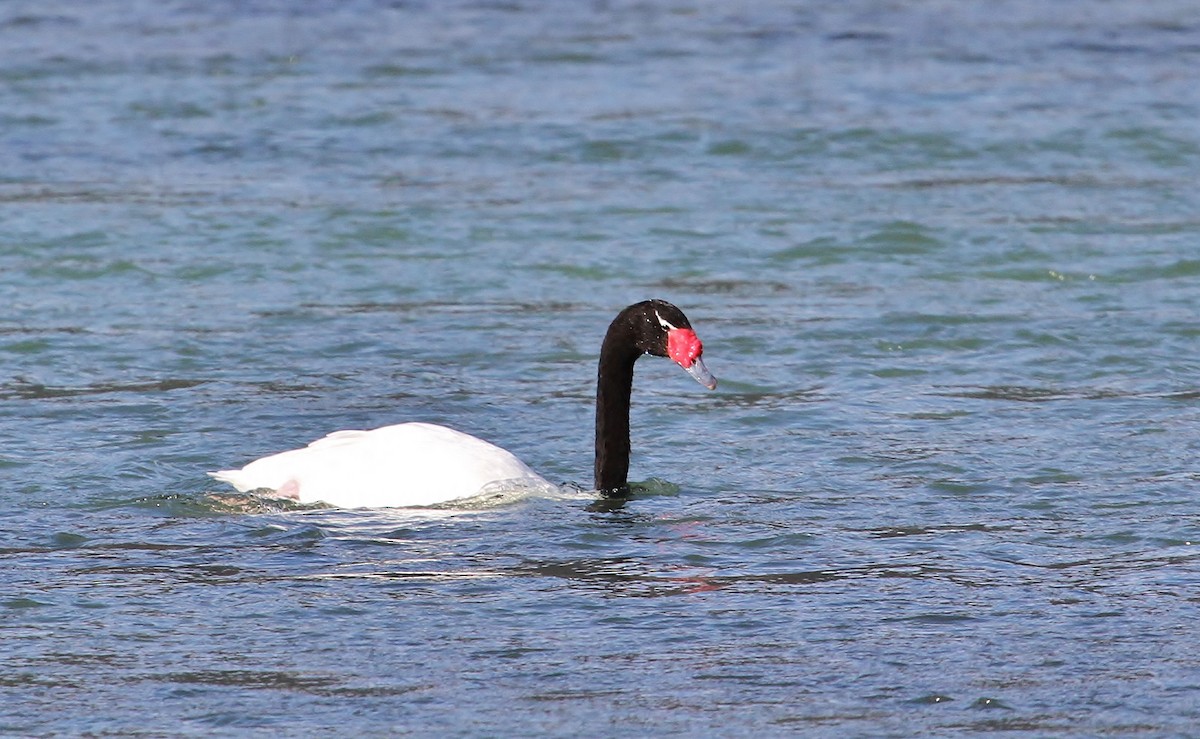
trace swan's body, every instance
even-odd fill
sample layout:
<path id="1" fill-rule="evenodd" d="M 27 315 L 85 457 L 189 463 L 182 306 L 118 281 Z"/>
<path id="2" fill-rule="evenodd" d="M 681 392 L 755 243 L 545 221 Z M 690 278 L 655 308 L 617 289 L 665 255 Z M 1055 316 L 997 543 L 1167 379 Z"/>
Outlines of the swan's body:
<path id="1" fill-rule="evenodd" d="M 515 490 L 552 490 L 556 488 L 509 452 L 486 441 L 446 427 L 423 423 L 408 423 L 367 430 L 337 431 L 302 448 L 264 457 L 240 469 L 209 474 L 243 492 L 267 489 L 273 496 L 349 508 L 368 507 L 426 506 L 473 497 L 486 493 Z M 626 495 L 629 460 L 629 407 L 634 361 L 644 353 L 670 357 L 710 390 L 717 384 L 701 360 L 702 346 L 682 312 L 670 303 L 654 300 L 629 306 L 613 320 L 605 337 L 600 356 L 597 391 L 595 487 L 605 495 Z"/>
<path id="2" fill-rule="evenodd" d="M 277 497 L 290 498 L 306 504 L 320 502 L 343 508 L 410 506 L 425 506 L 471 497 L 488 492 L 519 489 L 542 490 L 555 488 L 511 453 L 484 440 L 447 427 L 424 423 L 406 423 L 369 430 L 348 430 L 335 432 L 304 447 L 262 458 L 241 469 L 210 473 L 214 478 L 228 483 L 240 491 L 269 490 Z"/>

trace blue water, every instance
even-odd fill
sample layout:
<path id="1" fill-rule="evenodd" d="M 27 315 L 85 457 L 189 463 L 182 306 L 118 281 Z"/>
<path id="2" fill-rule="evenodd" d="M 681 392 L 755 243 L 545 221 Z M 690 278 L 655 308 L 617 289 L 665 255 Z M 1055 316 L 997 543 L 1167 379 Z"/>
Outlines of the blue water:
<path id="1" fill-rule="evenodd" d="M 1198 288 L 1200 273 L 1200 11 L 1188 0 L 966 3 L 472 2 L 116 2 L 0 4 L 0 633 L 0 735 L 649 736 L 1192 735 L 1200 721 L 1200 666 L 1195 655 L 1200 567 Z M 564 491 L 479 510 L 302 510 L 229 494 L 203 474 L 306 443 L 328 432 L 413 420 L 446 423 L 509 448 Z M 595 357 L 606 325 L 622 306 L 651 296 L 672 300 L 688 313 L 722 386 L 709 394 L 665 360 L 639 362 L 633 413 L 635 499 L 611 511 L 589 506 Z"/>

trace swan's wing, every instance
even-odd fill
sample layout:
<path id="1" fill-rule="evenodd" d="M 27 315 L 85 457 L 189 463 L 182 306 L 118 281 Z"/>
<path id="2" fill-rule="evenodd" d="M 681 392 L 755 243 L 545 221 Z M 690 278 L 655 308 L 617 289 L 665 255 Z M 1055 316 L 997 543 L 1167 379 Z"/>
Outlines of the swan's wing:
<path id="1" fill-rule="evenodd" d="M 323 437 L 308 444 L 306 448 L 319 450 L 324 449 L 328 449 L 355 443 L 360 441 L 365 437 L 374 432 L 363 430 L 340 430 L 331 433 Z M 375 430 L 376 433 L 392 427 L 383 427 L 385 428 Z"/>

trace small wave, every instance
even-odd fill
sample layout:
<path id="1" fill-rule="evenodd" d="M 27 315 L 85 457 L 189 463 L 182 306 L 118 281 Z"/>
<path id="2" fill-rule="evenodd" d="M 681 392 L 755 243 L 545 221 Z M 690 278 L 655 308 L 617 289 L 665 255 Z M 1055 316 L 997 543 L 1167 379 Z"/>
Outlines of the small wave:
<path id="1" fill-rule="evenodd" d="M 100 383 L 78 386 L 52 386 L 21 379 L 0 385 L 0 400 L 20 399 L 25 400 L 52 399 L 115 393 L 140 393 L 167 392 L 180 389 L 187 389 L 205 384 L 207 380 L 181 378 L 125 383 Z"/>
<path id="2" fill-rule="evenodd" d="M 986 400 L 999 400 L 1025 402 L 1044 402 L 1064 400 L 1091 400 L 1136 397 L 1136 393 L 1097 388 L 1071 388 L 1067 389 L 1042 387 L 1007 385 L 981 386 L 946 387 L 944 392 L 936 393 L 942 397 L 951 397 Z"/>

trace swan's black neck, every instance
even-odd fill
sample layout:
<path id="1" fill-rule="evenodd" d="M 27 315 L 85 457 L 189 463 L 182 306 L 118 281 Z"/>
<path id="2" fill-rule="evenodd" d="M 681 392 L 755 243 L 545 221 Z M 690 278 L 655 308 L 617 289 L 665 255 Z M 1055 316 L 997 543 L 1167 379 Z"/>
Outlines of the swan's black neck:
<path id="1" fill-rule="evenodd" d="M 610 328 L 603 345 L 599 363 L 596 402 L 595 472 L 595 489 L 608 496 L 623 496 L 628 494 L 627 478 L 630 459 L 630 404 L 634 364 L 641 352 L 625 348 L 621 336 L 614 336 L 615 323 Z"/>
<path id="2" fill-rule="evenodd" d="M 609 326 L 600 353 L 596 402 L 595 471 L 595 488 L 604 495 L 615 497 L 628 495 L 628 472 L 630 461 L 630 403 L 635 361 L 642 355 L 648 353 L 662 356 L 666 355 L 664 319 L 676 326 L 687 326 L 687 320 L 676 307 L 663 301 L 653 300 L 632 305 L 622 311 Z"/>

